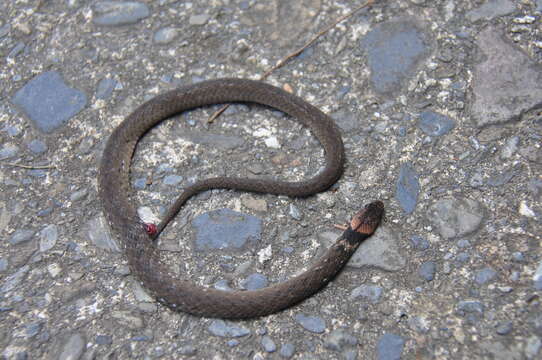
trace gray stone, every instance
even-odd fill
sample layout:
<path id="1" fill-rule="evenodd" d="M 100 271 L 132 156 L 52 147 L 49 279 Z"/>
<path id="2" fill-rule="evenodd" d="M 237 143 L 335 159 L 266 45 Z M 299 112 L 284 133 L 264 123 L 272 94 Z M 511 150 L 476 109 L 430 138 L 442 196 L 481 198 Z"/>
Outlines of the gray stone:
<path id="1" fill-rule="evenodd" d="M 35 154 L 41 154 L 47 151 L 47 146 L 44 142 L 40 140 L 35 139 L 31 141 L 30 141 L 27 146 L 28 146 L 29 150 Z"/>
<path id="2" fill-rule="evenodd" d="M 371 71 L 371 81 L 375 90 L 379 93 L 392 96 L 398 93 L 409 78 L 414 75 L 417 70 L 418 65 L 429 55 L 430 51 L 429 42 L 427 36 L 418 27 L 419 21 L 414 19 L 410 21 L 387 22 L 376 25 L 373 30 L 368 33 L 361 43 L 362 47 L 366 49 L 368 60 L 368 64 Z"/>
<path id="3" fill-rule="evenodd" d="M 481 302 L 477 301 L 469 300 L 465 300 L 467 301 L 460 301 L 457 306 L 458 313 L 463 316 L 467 313 L 475 313 L 480 314 L 480 315 L 484 313 L 484 306 Z"/>
<path id="4" fill-rule="evenodd" d="M 538 355 L 542 346 L 542 340 L 535 335 L 532 335 L 527 341 L 527 343 L 525 347 L 525 354 L 528 360 L 529 359 L 535 359 Z"/>
<path id="5" fill-rule="evenodd" d="M 261 238 L 261 220 L 253 216 L 241 213 L 228 209 L 219 209 L 202 214 L 195 218 L 192 223 L 196 230 L 196 237 L 195 244 L 197 250 L 222 249 L 238 249 L 243 247 L 247 241 L 259 241 Z M 220 234 L 220 236 L 215 235 Z"/>
<path id="6" fill-rule="evenodd" d="M 205 25 L 209 19 L 210 17 L 209 15 L 205 14 L 199 14 L 195 15 L 191 15 L 189 19 L 189 24 L 192 25 Z"/>
<path id="7" fill-rule="evenodd" d="M 453 129 L 456 125 L 456 121 L 449 117 L 442 114 L 431 111 L 425 111 L 420 114 L 420 119 L 418 123 L 418 127 L 427 135 L 435 137 L 439 137 L 447 133 Z"/>
<path id="8" fill-rule="evenodd" d="M 476 272 L 474 279 L 476 283 L 480 285 L 484 284 L 495 278 L 497 274 L 497 272 L 491 268 L 487 267 L 485 268 L 480 270 Z"/>
<path id="9" fill-rule="evenodd" d="M 183 177 L 178 175 L 168 175 L 164 177 L 163 182 L 165 185 L 174 186 L 179 184 L 183 179 Z"/>
<path id="10" fill-rule="evenodd" d="M 88 193 L 87 189 L 82 189 L 72 193 L 70 196 L 70 201 L 78 201 L 87 197 Z"/>
<path id="11" fill-rule="evenodd" d="M 100 1 L 94 7 L 94 11 L 99 15 L 93 18 L 93 22 L 98 25 L 116 26 L 136 23 L 149 16 L 150 12 L 146 4 L 133 1 L 123 1 L 119 2 L 109 1 Z"/>
<path id="12" fill-rule="evenodd" d="M 391 333 L 386 333 L 380 337 L 377 346 L 377 360 L 400 360 L 404 345 L 405 341 L 401 336 Z"/>
<path id="13" fill-rule="evenodd" d="M 109 78 L 105 78 L 101 79 L 97 86 L 96 92 L 95 93 L 95 97 L 98 99 L 105 100 L 110 98 L 114 90 L 117 85 L 118 84 L 116 80 Z"/>
<path id="14" fill-rule="evenodd" d="M 216 282 L 215 283 L 213 286 L 215 289 L 225 291 L 233 291 L 233 290 L 230 286 L 228 281 L 226 280 L 220 280 Z"/>
<path id="15" fill-rule="evenodd" d="M 19 150 L 19 147 L 14 144 L 9 143 L 5 144 L 4 144 L 0 150 L 0 160 L 3 160 L 8 159 L 14 157 L 18 154 Z"/>
<path id="16" fill-rule="evenodd" d="M 472 23 L 481 19 L 488 20 L 497 17 L 501 16 L 506 15 L 516 10 L 514 2 L 510 0 L 491 0 L 486 2 L 482 5 L 474 9 L 467 12 L 466 16 Z"/>
<path id="17" fill-rule="evenodd" d="M 264 288 L 268 285 L 268 279 L 264 275 L 257 273 L 250 275 L 240 283 L 242 288 L 250 291 L 251 290 L 255 290 L 259 289 Z"/>
<path id="18" fill-rule="evenodd" d="M 120 249 L 116 242 L 111 236 L 108 227 L 107 223 L 104 218 L 101 216 L 90 220 L 87 224 L 85 234 L 87 239 L 91 241 L 96 246 L 102 249 L 115 251 L 119 253 Z"/>
<path id="19" fill-rule="evenodd" d="M 281 346 L 279 353 L 280 356 L 284 358 L 292 358 L 295 352 L 295 346 L 291 343 L 286 343 Z"/>
<path id="20" fill-rule="evenodd" d="M 99 345 L 111 345 L 113 341 L 112 336 L 108 335 L 97 335 L 95 339 L 95 343 Z"/>
<path id="21" fill-rule="evenodd" d="M 542 260 L 541 260 L 533 276 L 533 285 L 536 290 L 542 290 Z"/>
<path id="22" fill-rule="evenodd" d="M 196 354 L 197 353 L 197 349 L 194 345 L 190 344 L 186 344 L 186 345 L 181 346 L 177 351 L 179 354 L 188 356 L 192 356 Z"/>
<path id="23" fill-rule="evenodd" d="M 302 216 L 299 210 L 295 205 L 291 204 L 290 203 L 289 210 L 289 215 L 296 220 L 301 220 Z"/>
<path id="24" fill-rule="evenodd" d="M 518 119 L 521 114 L 531 109 L 542 107 L 542 68 L 531 61 L 527 55 L 504 39 L 503 31 L 493 26 L 489 26 L 480 33 L 477 39 L 477 44 L 485 55 L 485 60 L 475 66 L 473 78 L 473 91 L 475 98 L 472 108 L 472 115 L 479 127 Z"/>
<path id="25" fill-rule="evenodd" d="M 429 262 L 425 262 L 420 266 L 419 271 L 420 276 L 427 281 L 432 281 L 434 278 L 436 271 L 436 266 L 435 262 L 431 261 L 427 261 Z"/>
<path id="26" fill-rule="evenodd" d="M 27 339 L 33 338 L 34 337 L 39 334 L 40 331 L 42 330 L 44 323 L 40 322 L 34 322 L 36 323 L 32 323 L 25 326 L 25 334 Z"/>
<path id="27" fill-rule="evenodd" d="M 13 290 L 18 287 L 30 269 L 30 268 L 27 264 L 19 269 L 13 274 L 4 278 L 0 287 L 0 293 L 4 293 L 9 292 Z"/>
<path id="28" fill-rule="evenodd" d="M 415 235 L 411 237 L 410 240 L 415 249 L 420 250 L 426 250 L 429 248 L 430 244 L 426 239 L 420 236 L 416 235 Z"/>
<path id="29" fill-rule="evenodd" d="M 85 349 L 85 341 L 83 337 L 79 333 L 75 333 L 69 337 L 62 347 L 62 348 L 58 357 L 59 360 L 78 360 L 82 355 Z"/>
<path id="30" fill-rule="evenodd" d="M 1 259 L 0 257 L 0 272 L 5 272 L 7 270 L 8 266 L 8 261 L 7 259 L 2 257 Z"/>
<path id="31" fill-rule="evenodd" d="M 276 346 L 275 342 L 272 339 L 272 338 L 267 335 L 264 335 L 261 340 L 261 344 L 264 350 L 269 353 L 275 352 L 277 347 Z"/>
<path id="32" fill-rule="evenodd" d="M 446 239 L 460 237 L 471 233 L 477 230 L 481 224 L 484 216 L 484 210 L 481 204 L 474 200 L 466 198 L 447 198 L 436 201 L 430 208 L 428 214 L 429 220 L 438 228 L 440 235 Z"/>
<path id="33" fill-rule="evenodd" d="M 423 334 L 428 333 L 430 329 L 430 325 L 428 320 L 425 317 L 421 316 L 416 316 L 412 317 L 409 317 L 408 320 L 409 327 L 419 333 Z"/>
<path id="34" fill-rule="evenodd" d="M 121 310 L 117 311 L 111 311 L 111 317 L 122 327 L 126 327 L 133 330 L 137 330 L 143 328 L 144 324 L 143 320 L 141 317 L 134 315 L 131 311 L 125 310 Z"/>
<path id="35" fill-rule="evenodd" d="M 179 32 L 180 31 L 176 28 L 172 27 L 165 27 L 167 28 L 162 28 L 157 31 L 154 35 L 153 37 L 153 41 L 158 44 L 167 44 L 171 42 L 178 36 Z"/>
<path id="36" fill-rule="evenodd" d="M 208 328 L 209 332 L 215 336 L 224 337 L 242 337 L 250 334 L 250 330 L 236 324 L 217 319 L 212 321 Z"/>
<path id="37" fill-rule="evenodd" d="M 409 214 L 413 212 L 416 206 L 420 190 L 419 177 L 410 161 L 401 165 L 398 180 L 396 186 L 396 191 L 395 196 L 405 213 Z"/>
<path id="38" fill-rule="evenodd" d="M 514 136 L 507 140 L 507 141 L 503 147 L 500 155 L 501 159 L 510 159 L 516 152 L 518 148 L 519 143 L 519 139 L 520 140 L 518 136 Z"/>
<path id="39" fill-rule="evenodd" d="M 40 241 L 39 246 L 40 252 L 45 252 L 53 248 L 57 242 L 58 236 L 58 227 L 54 224 L 48 225 L 40 231 Z"/>
<path id="40" fill-rule="evenodd" d="M 336 351 L 342 351 L 349 347 L 355 347 L 358 343 L 358 339 L 354 336 L 350 334 L 344 329 L 336 329 L 332 331 L 327 337 L 324 343 L 324 347 L 331 350 Z"/>
<path id="41" fill-rule="evenodd" d="M 1 38 L 7 35 L 9 32 L 11 28 L 10 24 L 6 24 L 0 27 L 0 38 Z"/>
<path id="42" fill-rule="evenodd" d="M 326 326 L 325 321 L 321 317 L 304 315 L 305 314 L 295 314 L 295 321 L 299 324 L 305 329 L 311 332 L 316 333 L 324 333 Z"/>
<path id="43" fill-rule="evenodd" d="M 9 240 L 10 245 L 16 245 L 24 243 L 30 241 L 33 237 L 35 233 L 35 231 L 34 230 L 24 229 L 17 229 L 12 235 Z"/>
<path id="44" fill-rule="evenodd" d="M 193 143 L 205 145 L 211 145 L 219 148 L 220 149 L 227 150 L 236 148 L 242 145 L 244 142 L 243 138 L 236 136 L 225 135 L 219 134 L 201 133 L 195 132 L 188 132 L 180 135 L 184 139 Z"/>
<path id="45" fill-rule="evenodd" d="M 349 267 L 360 268 L 364 266 L 373 266 L 380 269 L 388 271 L 396 271 L 401 269 L 406 265 L 406 260 L 400 250 L 398 243 L 399 233 L 393 230 L 385 224 L 379 227 L 373 236 L 363 242 L 347 264 Z"/>
<path id="46" fill-rule="evenodd" d="M 513 329 L 513 323 L 510 321 L 506 321 L 498 324 L 496 328 L 496 333 L 503 336 L 508 335 Z"/>
<path id="47" fill-rule="evenodd" d="M 350 298 L 354 299 L 360 297 L 365 298 L 375 305 L 379 301 L 383 291 L 382 287 L 375 285 L 366 285 L 364 284 L 352 290 L 351 295 L 350 293 Z"/>
<path id="48" fill-rule="evenodd" d="M 34 123 L 38 129 L 46 133 L 51 133 L 82 110 L 85 106 L 87 102 L 86 94 L 74 88 L 69 87 L 64 81 L 59 73 L 55 71 L 48 71 L 36 76 L 19 90 L 12 99 L 13 103 L 20 107 Z"/>
<path id="49" fill-rule="evenodd" d="M 542 0 L 536 0 L 536 6 L 537 4 L 536 11 L 537 11 L 542 13 Z"/>

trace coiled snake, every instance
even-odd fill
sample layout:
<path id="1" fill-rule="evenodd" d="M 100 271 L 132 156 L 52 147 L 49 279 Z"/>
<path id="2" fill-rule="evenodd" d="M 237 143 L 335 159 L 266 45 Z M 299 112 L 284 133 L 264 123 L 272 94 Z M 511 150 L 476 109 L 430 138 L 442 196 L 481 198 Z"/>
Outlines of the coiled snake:
<path id="1" fill-rule="evenodd" d="M 343 145 L 339 131 L 331 118 L 298 97 L 263 82 L 239 79 L 218 79 L 178 88 L 158 96 L 141 105 L 114 130 L 106 144 L 99 171 L 99 194 L 108 223 L 118 235 L 132 272 L 159 301 L 171 308 L 201 316 L 225 318 L 251 318 L 273 313 L 293 305 L 312 295 L 328 283 L 342 269 L 361 241 L 371 235 L 378 225 L 383 214 L 383 204 L 379 201 L 372 202 L 354 216 L 347 228 L 334 245 L 313 265 L 305 272 L 288 280 L 269 287 L 252 291 L 224 291 L 197 286 L 188 281 L 176 279 L 166 265 L 161 261 L 153 240 L 176 214 L 188 198 L 202 191 L 219 188 L 302 197 L 324 191 L 337 181 L 342 172 L 344 156 Z M 197 107 L 228 102 L 248 102 L 266 105 L 285 112 L 310 129 L 324 147 L 326 167 L 315 176 L 300 182 L 288 182 L 272 180 L 223 177 L 209 178 L 187 187 L 173 205 L 157 228 L 142 222 L 130 200 L 131 189 L 129 178 L 131 160 L 138 140 L 153 126 L 172 115 Z"/>

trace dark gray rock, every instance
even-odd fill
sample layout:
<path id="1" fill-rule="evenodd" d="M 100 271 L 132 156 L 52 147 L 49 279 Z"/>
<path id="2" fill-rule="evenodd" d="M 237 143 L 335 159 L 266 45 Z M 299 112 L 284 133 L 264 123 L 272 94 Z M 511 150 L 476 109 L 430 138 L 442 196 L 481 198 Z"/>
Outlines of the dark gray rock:
<path id="1" fill-rule="evenodd" d="M 11 28 L 10 24 L 6 24 L 0 27 L 0 38 L 2 38 L 8 34 Z"/>
<path id="2" fill-rule="evenodd" d="M 163 182 L 166 185 L 171 186 L 175 186 L 179 184 L 183 179 L 183 177 L 178 175 L 168 175 L 164 177 Z"/>
<path id="3" fill-rule="evenodd" d="M 264 288 L 269 285 L 268 284 L 268 279 L 264 275 L 257 273 L 250 275 L 240 283 L 242 288 L 250 291 L 251 290 L 255 290 L 259 289 Z"/>
<path id="4" fill-rule="evenodd" d="M 447 198 L 439 200 L 432 205 L 429 210 L 428 215 L 429 220 L 437 227 L 441 236 L 447 239 L 455 238 L 469 234 L 477 230 L 481 224 L 484 216 L 484 209 L 480 203 L 474 200 L 467 198 Z"/>
<path id="5" fill-rule="evenodd" d="M 503 171 L 494 173 L 490 177 L 487 181 L 487 185 L 494 187 L 500 187 L 508 183 L 516 174 L 516 169 L 512 168 L 511 169 L 507 169 Z"/>
<path id="6" fill-rule="evenodd" d="M 212 334 L 216 336 L 223 337 L 242 337 L 250 334 L 250 330 L 234 323 L 225 322 L 224 320 L 217 320 L 212 321 L 207 330 Z"/>
<path id="7" fill-rule="evenodd" d="M 324 347 L 331 350 L 336 351 L 341 351 L 345 350 L 349 347 L 355 347 L 358 343 L 358 339 L 354 336 L 349 333 L 344 329 L 336 329 L 332 331 L 327 337 L 324 343 Z"/>
<path id="8" fill-rule="evenodd" d="M 48 225 L 40 231 L 40 241 L 39 246 L 40 252 L 46 252 L 54 247 L 58 239 L 58 227 L 54 224 Z"/>
<path id="9" fill-rule="evenodd" d="M 36 139 L 34 139 L 28 143 L 28 149 L 35 154 L 41 154 L 47 151 L 47 145 L 43 141 Z"/>
<path id="10" fill-rule="evenodd" d="M 85 341 L 83 337 L 79 333 L 75 333 L 70 336 L 63 345 L 59 355 L 57 359 L 79 359 L 84 352 L 85 348 Z"/>
<path id="11" fill-rule="evenodd" d="M 177 349 L 177 353 L 181 354 L 179 355 L 191 356 L 195 355 L 197 353 L 197 349 L 194 345 L 190 344 L 184 344 Z"/>
<path id="12" fill-rule="evenodd" d="M 98 84 L 96 89 L 95 96 L 98 99 L 105 100 L 110 98 L 114 90 L 117 85 L 118 84 L 116 80 L 109 78 L 103 78 Z"/>
<path id="13" fill-rule="evenodd" d="M 474 279 L 476 283 L 480 285 L 484 284 L 495 278 L 497 274 L 497 272 L 491 268 L 487 267 L 485 268 L 480 270 L 476 272 Z"/>
<path id="14" fill-rule="evenodd" d="M 410 240 L 415 249 L 420 250 L 427 250 L 429 247 L 430 246 L 429 241 L 422 237 L 417 235 L 415 235 L 411 237 Z"/>
<path id="15" fill-rule="evenodd" d="M 153 41 L 158 44 L 166 44 L 170 43 L 178 36 L 179 32 L 178 28 L 170 27 L 160 28 L 153 36 Z"/>
<path id="16" fill-rule="evenodd" d="M 264 350 L 269 353 L 275 352 L 277 347 L 276 346 L 275 342 L 272 339 L 272 338 L 267 335 L 266 335 L 262 337 L 261 342 L 260 342 Z"/>
<path id="17" fill-rule="evenodd" d="M 472 300 L 466 300 L 464 301 L 460 301 L 457 306 L 458 313 L 462 316 L 469 313 L 483 314 L 484 312 L 484 306 L 481 302 Z"/>
<path id="18" fill-rule="evenodd" d="M 10 245 L 16 245 L 24 243 L 30 241 L 33 237 L 35 233 L 35 231 L 34 230 L 24 229 L 17 229 L 12 235 L 9 240 Z"/>
<path id="19" fill-rule="evenodd" d="M 395 196 L 404 211 L 408 214 L 412 213 L 415 209 L 420 190 L 419 177 L 410 161 L 401 165 L 398 180 L 396 186 L 396 191 Z"/>
<path id="20" fill-rule="evenodd" d="M 34 337 L 39 334 L 43 327 L 44 323 L 40 322 L 34 322 L 36 323 L 32 323 L 25 326 L 25 335 L 27 339 L 33 338 Z"/>
<path id="21" fill-rule="evenodd" d="M 111 345 L 113 341 L 112 336 L 108 335 L 97 335 L 95 339 L 95 343 L 99 345 Z"/>
<path id="22" fill-rule="evenodd" d="M 3 272 L 7 270 L 8 266 L 8 261 L 7 259 L 2 257 L 1 259 L 0 257 L 0 272 Z"/>
<path id="23" fill-rule="evenodd" d="M 498 324 L 496 328 L 496 333 L 503 336 L 508 335 L 513 329 L 513 323 L 510 321 L 506 321 Z"/>
<path id="24" fill-rule="evenodd" d="M 360 297 L 362 297 L 374 304 L 378 303 L 382 294 L 383 289 L 379 286 L 375 285 L 366 285 L 364 284 L 352 290 L 351 295 L 350 293 L 350 298 L 354 299 Z"/>
<path id="25" fill-rule="evenodd" d="M 493 26 L 489 26 L 480 33 L 477 39 L 477 44 L 485 55 L 485 60 L 475 66 L 473 79 L 473 91 L 475 98 L 472 108 L 473 117 L 479 127 L 498 123 L 502 123 L 516 119 L 524 112 L 530 109 L 542 107 L 542 68 L 531 61 L 527 55 L 504 39 L 503 31 Z"/>
<path id="26" fill-rule="evenodd" d="M 377 346 L 377 356 L 378 360 L 400 360 L 404 345 L 405 341 L 401 336 L 391 333 L 386 333 L 380 337 Z"/>
<path id="27" fill-rule="evenodd" d="M 25 278 L 30 268 L 27 264 L 19 269 L 13 274 L 4 278 L 0 286 L 0 293 L 6 293 L 11 291 L 17 288 Z"/>
<path id="28" fill-rule="evenodd" d="M 425 262 L 420 266 L 419 271 L 420 276 L 427 281 L 432 281 L 434 278 L 436 271 L 436 266 L 435 262 L 431 261 L 427 261 L 429 262 Z"/>
<path id="29" fill-rule="evenodd" d="M 305 329 L 311 332 L 316 333 L 323 333 L 326 327 L 325 320 L 320 317 L 314 316 L 310 316 L 303 314 L 295 314 L 295 321 L 299 324 Z"/>
<path id="30" fill-rule="evenodd" d="M 497 17 L 501 16 L 506 15 L 516 10 L 516 7 L 513 1 L 509 0 L 495 0 L 482 3 L 484 4 L 466 13 L 466 17 L 473 22 L 483 19 L 488 20 Z"/>
<path id="31" fill-rule="evenodd" d="M 406 265 L 406 260 L 401 251 L 399 245 L 399 238 L 400 234 L 385 224 L 379 226 L 375 234 L 368 239 L 362 242 L 362 243 L 347 264 L 349 266 L 355 268 L 360 268 L 366 266 L 372 266 L 387 271 L 396 271 L 401 269 Z"/>
<path id="32" fill-rule="evenodd" d="M 541 260 L 533 276 L 533 285 L 536 290 L 542 290 L 542 262 Z"/>
<path id="33" fill-rule="evenodd" d="M 115 251 L 117 252 L 121 251 L 115 240 L 111 237 L 107 223 L 104 218 L 100 216 L 89 221 L 84 232 L 85 237 L 96 246 L 102 249 Z"/>
<path id="34" fill-rule="evenodd" d="M 286 343 L 281 346 L 279 353 L 280 356 L 284 358 L 292 358 L 295 352 L 295 346 L 291 343 Z"/>
<path id="35" fill-rule="evenodd" d="M 85 106 L 87 102 L 86 94 L 74 88 L 69 87 L 64 81 L 59 73 L 55 71 L 48 71 L 36 76 L 31 80 L 22 88 L 16 92 L 12 100 L 14 104 L 20 107 L 25 113 L 34 123 L 38 129 L 46 133 L 51 133 L 82 110 Z"/>
<path id="36" fill-rule="evenodd" d="M 18 154 L 19 150 L 19 147 L 14 144 L 6 143 L 8 144 L 4 144 L 0 150 L 0 160 L 3 160 L 8 159 L 14 157 Z"/>
<path id="37" fill-rule="evenodd" d="M 241 213 L 228 209 L 219 209 L 202 214 L 195 218 L 192 223 L 196 230 L 196 238 L 195 245 L 198 250 L 223 249 L 238 249 L 243 247 L 247 241 L 259 241 L 261 238 L 261 220 L 253 216 Z"/>
<path id="38" fill-rule="evenodd" d="M 220 280 L 214 283 L 216 284 L 213 285 L 215 289 L 225 291 L 233 291 L 233 290 L 230 286 L 228 281 L 226 280 Z"/>
<path id="39" fill-rule="evenodd" d="M 420 119 L 418 123 L 418 127 L 427 135 L 431 136 L 436 137 L 442 136 L 452 130 L 456 125 L 456 121 L 449 117 L 442 114 L 431 111 L 425 111 L 420 114 Z"/>
<path id="40" fill-rule="evenodd" d="M 409 78 L 415 74 L 419 63 L 423 61 L 430 53 L 429 39 L 419 27 L 420 21 L 413 19 L 412 21 L 408 20 L 395 22 L 387 22 L 376 25 L 373 30 L 368 33 L 361 43 L 367 53 L 368 63 L 371 73 L 371 81 L 375 90 L 379 93 L 392 96 L 400 91 L 402 86 Z"/>
<path id="41" fill-rule="evenodd" d="M 93 22 L 98 25 L 116 26 L 136 23 L 149 16 L 150 12 L 146 4 L 133 1 L 123 1 L 119 2 L 111 1 L 100 1 L 94 7 L 94 12 L 99 15 L 94 17 Z"/>

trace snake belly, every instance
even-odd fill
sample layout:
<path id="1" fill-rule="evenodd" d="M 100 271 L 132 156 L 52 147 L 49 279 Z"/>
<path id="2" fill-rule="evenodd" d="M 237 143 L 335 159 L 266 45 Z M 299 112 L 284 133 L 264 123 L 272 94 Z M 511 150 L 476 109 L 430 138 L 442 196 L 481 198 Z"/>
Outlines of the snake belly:
<path id="1" fill-rule="evenodd" d="M 202 82 L 178 88 L 155 97 L 137 108 L 111 134 L 104 150 L 98 175 L 99 194 L 107 221 L 118 237 L 132 272 L 144 286 L 162 303 L 173 309 L 205 317 L 230 318 L 251 318 L 271 314 L 293 305 L 312 295 L 328 283 L 341 269 L 356 249 L 359 241 L 366 237 L 349 227 L 323 256 L 305 272 L 284 282 L 255 291 L 224 291 L 198 286 L 187 280 L 178 279 L 161 260 L 152 236 L 148 234 L 130 199 L 132 193 L 129 178 L 131 160 L 139 139 L 150 129 L 163 120 L 186 110 L 208 105 L 233 102 L 244 102 L 261 104 L 280 110 L 310 129 L 311 133 L 318 139 L 325 151 L 325 168 L 313 177 L 299 182 L 288 182 L 275 180 L 220 177 L 205 179 L 186 188 L 172 206 L 159 226 L 158 233 L 173 218 L 188 198 L 202 191 L 217 188 L 303 197 L 326 190 L 338 180 L 342 173 L 344 157 L 344 151 L 340 133 L 333 120 L 318 109 L 298 97 L 266 83 L 251 80 L 227 78 Z"/>

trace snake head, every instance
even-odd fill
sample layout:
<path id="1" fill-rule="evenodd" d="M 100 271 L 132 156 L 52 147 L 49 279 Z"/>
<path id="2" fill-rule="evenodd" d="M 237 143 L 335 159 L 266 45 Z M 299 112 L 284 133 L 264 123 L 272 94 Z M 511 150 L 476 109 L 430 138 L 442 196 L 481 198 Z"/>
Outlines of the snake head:
<path id="1" fill-rule="evenodd" d="M 383 202 L 379 201 L 374 201 L 365 206 L 364 208 L 354 215 L 350 223 L 350 228 L 354 231 L 367 236 L 373 234 L 376 229 L 381 221 L 383 217 L 384 213 L 384 206 Z"/>

